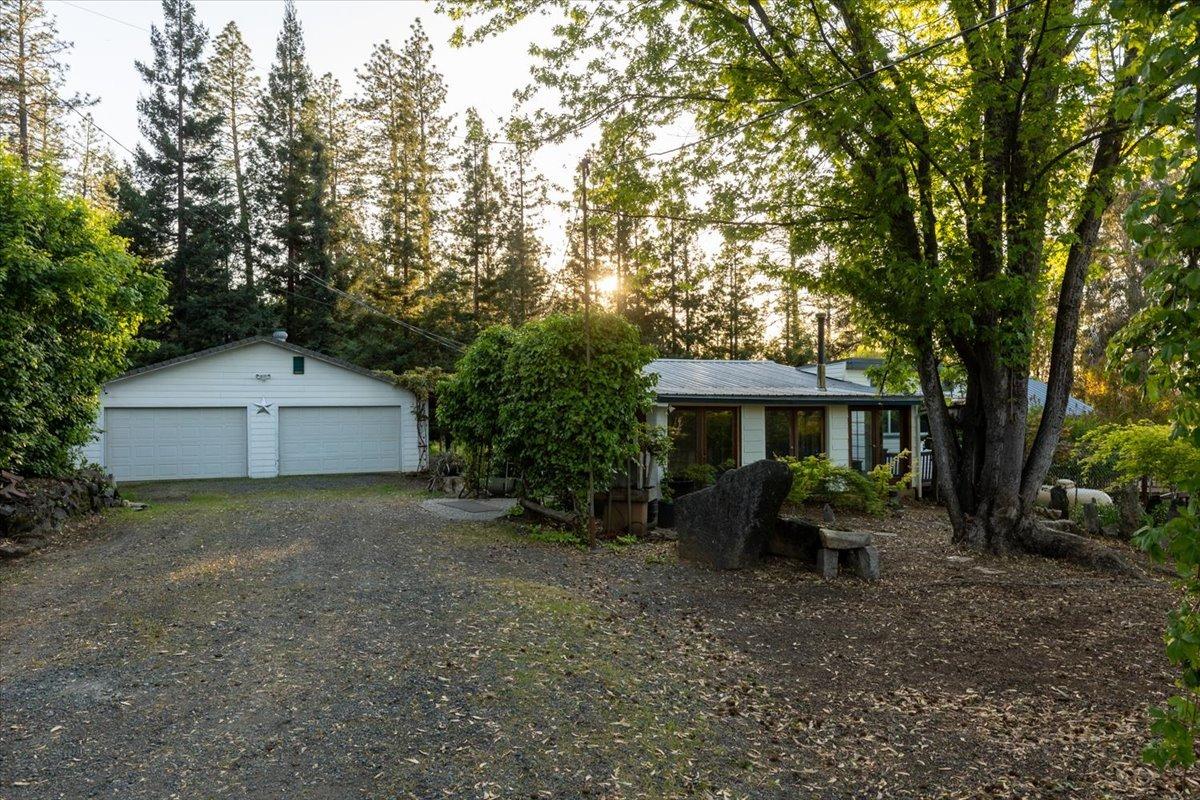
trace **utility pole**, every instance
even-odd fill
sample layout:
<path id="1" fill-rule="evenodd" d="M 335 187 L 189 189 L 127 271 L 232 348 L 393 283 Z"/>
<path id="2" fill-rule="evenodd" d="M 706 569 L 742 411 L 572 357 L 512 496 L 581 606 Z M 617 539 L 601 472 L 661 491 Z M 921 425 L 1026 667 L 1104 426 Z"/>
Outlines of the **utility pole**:
<path id="1" fill-rule="evenodd" d="M 584 335 L 585 349 L 585 374 L 584 393 L 586 398 L 589 392 L 588 381 L 591 365 L 591 332 L 590 328 L 591 304 L 591 283 L 589 253 L 588 182 L 590 158 L 586 156 L 581 160 L 581 186 L 583 242 Z M 594 522 L 594 508 L 595 500 L 593 472 L 589 464 L 587 498 L 586 502 L 587 536 L 589 547 L 596 546 L 596 534 Z"/>

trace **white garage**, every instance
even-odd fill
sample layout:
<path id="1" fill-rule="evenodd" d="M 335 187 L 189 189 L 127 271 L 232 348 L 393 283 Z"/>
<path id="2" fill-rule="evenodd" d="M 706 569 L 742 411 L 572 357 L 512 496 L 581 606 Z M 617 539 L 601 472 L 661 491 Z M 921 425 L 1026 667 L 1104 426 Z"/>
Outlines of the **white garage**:
<path id="1" fill-rule="evenodd" d="M 94 438 L 82 456 L 110 470 L 118 481 L 245 477 L 258 478 L 282 475 L 418 471 L 423 465 L 425 436 L 418 436 L 414 396 L 385 377 L 344 361 L 288 343 L 283 333 L 270 337 L 254 337 L 132 371 L 104 385 Z"/>

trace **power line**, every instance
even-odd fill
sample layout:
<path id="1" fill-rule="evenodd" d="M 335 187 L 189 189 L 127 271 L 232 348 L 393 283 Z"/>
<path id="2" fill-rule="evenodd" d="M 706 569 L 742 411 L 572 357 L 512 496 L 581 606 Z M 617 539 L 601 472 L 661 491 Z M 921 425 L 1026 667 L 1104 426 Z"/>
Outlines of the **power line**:
<path id="1" fill-rule="evenodd" d="M 90 8 L 75 3 L 68 0 L 58 0 L 58 2 L 77 9 L 141 31 L 151 33 L 150 29 L 144 27 Z"/>
<path id="2" fill-rule="evenodd" d="M 431 341 L 449 349 L 459 352 L 466 350 L 465 345 L 451 338 L 440 335 L 398 318 L 382 310 L 370 303 L 331 284 L 309 272 L 300 271 L 300 275 L 309 279 L 321 286 L 373 313 L 388 319 L 406 329 Z"/>

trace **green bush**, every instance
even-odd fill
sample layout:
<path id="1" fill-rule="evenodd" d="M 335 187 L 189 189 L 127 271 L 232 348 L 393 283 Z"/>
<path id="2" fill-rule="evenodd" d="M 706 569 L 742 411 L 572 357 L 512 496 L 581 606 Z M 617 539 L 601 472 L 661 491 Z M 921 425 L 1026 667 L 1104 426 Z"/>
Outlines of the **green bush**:
<path id="1" fill-rule="evenodd" d="M 644 437 L 642 421 L 652 405 L 654 378 L 641 370 L 653 358 L 653 350 L 641 344 L 637 329 L 620 317 L 612 314 L 592 314 L 590 368 L 585 353 L 585 328 L 582 314 L 551 316 L 521 327 L 506 358 L 499 414 L 499 448 L 520 475 L 529 494 L 582 515 L 585 510 L 589 472 L 594 475 L 596 485 L 604 488 L 616 469 L 624 468 L 629 458 L 637 456 Z"/>
<path id="2" fill-rule="evenodd" d="M 48 170 L 26 175 L 15 157 L 0 148 L 0 376 L 0 466 L 33 474 L 56 474 L 72 468 L 78 448 L 90 439 L 102 384 L 123 372 L 141 324 L 165 317 L 166 284 L 160 277 L 143 270 L 138 260 L 127 252 L 125 241 L 109 232 L 113 220 L 80 199 L 61 197 L 58 178 Z"/>
<path id="3" fill-rule="evenodd" d="M 585 351 L 585 330 L 582 315 L 555 315 L 522 326 L 519 330 L 498 326 L 484 331 L 459 362 L 454 377 L 443 384 L 438 409 L 446 427 L 461 444 L 507 459 L 527 495 L 583 516 L 589 471 L 599 489 L 605 487 L 615 472 L 646 448 L 655 453 L 668 446 L 662 434 L 650 431 L 642 420 L 653 402 L 653 378 L 641 371 L 654 355 L 651 349 L 641 344 L 637 330 L 621 318 L 610 314 L 592 314 L 590 368 Z"/>
<path id="4" fill-rule="evenodd" d="M 1128 483 L 1147 475 L 1158 483 L 1176 487 L 1200 474 L 1200 447 L 1185 437 L 1173 437 L 1171 425 L 1143 422 L 1124 425 L 1104 425 L 1084 434 L 1083 441 L 1090 451 L 1083 461 L 1088 468 L 1097 472 L 1110 472 L 1117 483 Z"/>
<path id="5" fill-rule="evenodd" d="M 893 488 L 890 468 L 885 465 L 878 465 L 868 476 L 848 467 L 835 465 L 824 456 L 811 456 L 800 459 L 786 457 L 780 459 L 793 473 L 793 482 L 788 499 L 795 503 L 829 503 L 835 507 L 866 512 L 872 514 L 882 514 L 886 507 L 886 502 Z"/>

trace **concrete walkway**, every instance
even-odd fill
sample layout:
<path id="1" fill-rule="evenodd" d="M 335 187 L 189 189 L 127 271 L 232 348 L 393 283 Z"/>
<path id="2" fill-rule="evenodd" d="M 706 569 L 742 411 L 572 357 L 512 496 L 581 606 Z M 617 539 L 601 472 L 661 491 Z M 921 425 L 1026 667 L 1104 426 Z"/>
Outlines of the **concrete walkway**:
<path id="1" fill-rule="evenodd" d="M 485 521 L 494 520 L 505 516 L 510 508 L 518 502 L 511 498 L 473 499 L 437 498 L 424 500 L 419 505 L 424 509 L 442 518 L 454 520 Z"/>

